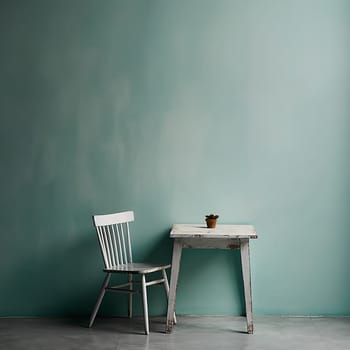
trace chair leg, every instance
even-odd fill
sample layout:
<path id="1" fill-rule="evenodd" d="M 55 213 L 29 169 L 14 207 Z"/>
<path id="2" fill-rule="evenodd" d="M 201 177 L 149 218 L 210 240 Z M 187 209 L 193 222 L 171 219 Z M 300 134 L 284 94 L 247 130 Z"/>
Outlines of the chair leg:
<path id="1" fill-rule="evenodd" d="M 129 296 L 128 311 L 128 317 L 131 318 L 132 318 L 132 311 L 133 307 L 132 303 L 133 301 L 133 297 L 132 293 L 129 293 L 129 294 L 128 298 Z M 133 278 L 132 274 L 130 274 L 128 275 L 129 289 L 133 289 L 132 276 Z"/>
<path id="2" fill-rule="evenodd" d="M 95 318 L 100 306 L 102 301 L 105 294 L 106 288 L 109 282 L 111 275 L 110 273 L 107 273 L 102 285 L 101 291 L 98 298 L 92 313 L 91 318 L 90 316 L 89 328 L 91 328 L 94 322 Z"/>
<path id="3" fill-rule="evenodd" d="M 149 333 L 149 326 L 148 311 L 147 292 L 146 279 L 144 274 L 142 274 L 142 290 L 143 304 L 144 314 L 144 318 L 145 334 L 148 335 Z"/>
<path id="4" fill-rule="evenodd" d="M 166 293 L 168 299 L 169 297 L 169 284 L 167 276 L 165 269 L 163 269 L 162 272 L 163 277 L 164 281 L 164 286 Z M 175 312 L 174 313 L 174 324 L 178 323 L 177 322 Z"/>

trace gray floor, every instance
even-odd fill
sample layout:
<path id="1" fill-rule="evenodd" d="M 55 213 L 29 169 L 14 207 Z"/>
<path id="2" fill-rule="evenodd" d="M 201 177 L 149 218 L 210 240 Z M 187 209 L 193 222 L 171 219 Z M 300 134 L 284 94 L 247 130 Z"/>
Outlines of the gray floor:
<path id="1" fill-rule="evenodd" d="M 212 349 L 216 350 L 235 349 L 297 350 L 308 349 L 322 350 L 326 349 L 337 350 L 350 350 L 350 318 L 298 318 L 276 317 L 255 317 L 255 331 L 253 335 L 245 334 L 245 319 L 241 317 L 214 317 L 178 316 L 178 322 L 171 335 L 164 334 L 165 318 L 152 318 L 150 325 L 150 336 L 144 336 L 142 319 L 97 319 L 92 329 L 85 328 L 87 320 L 69 319 L 13 319 L 0 318 L 0 350 L 6 350 L 73 349 L 95 350 L 104 349 L 131 349 L 135 350 L 158 349 L 166 350 L 171 349 Z"/>

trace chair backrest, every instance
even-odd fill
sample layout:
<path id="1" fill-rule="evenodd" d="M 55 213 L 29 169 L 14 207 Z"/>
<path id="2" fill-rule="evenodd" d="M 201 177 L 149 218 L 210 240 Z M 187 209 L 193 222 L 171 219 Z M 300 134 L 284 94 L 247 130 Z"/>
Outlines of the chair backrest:
<path id="1" fill-rule="evenodd" d="M 105 266 L 108 269 L 123 264 L 132 263 L 132 253 L 130 236 L 129 223 L 130 222 L 134 221 L 134 211 L 127 211 L 118 213 L 103 215 L 93 215 L 93 222 L 96 229 L 99 242 Z"/>

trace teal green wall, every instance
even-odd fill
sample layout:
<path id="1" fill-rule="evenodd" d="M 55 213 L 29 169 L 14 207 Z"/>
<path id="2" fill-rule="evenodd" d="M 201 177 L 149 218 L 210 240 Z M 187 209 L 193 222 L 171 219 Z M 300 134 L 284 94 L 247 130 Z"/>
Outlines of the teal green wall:
<path id="1" fill-rule="evenodd" d="M 210 211 L 220 214 L 220 223 L 253 223 L 260 237 L 251 246 L 254 310 L 256 314 L 287 314 L 291 315 L 350 314 L 350 214 L 350 101 L 350 4 L 348 0 L 265 1 L 97 1 L 0 1 L 0 158 L 1 162 L 0 227 L 0 316 L 85 315 L 91 312 L 101 281 L 101 261 L 91 221 L 91 214 L 133 209 L 137 220 L 133 223 L 135 255 L 141 259 L 170 262 L 172 247 L 168 234 L 172 223 L 201 222 Z M 239 254 L 222 251 L 184 251 L 179 284 L 177 310 L 180 314 L 241 314 L 244 308 Z M 102 309 L 104 315 L 125 315 L 126 309 L 115 294 L 107 297 Z M 152 314 L 165 314 L 163 290 L 150 289 L 150 307 Z"/>

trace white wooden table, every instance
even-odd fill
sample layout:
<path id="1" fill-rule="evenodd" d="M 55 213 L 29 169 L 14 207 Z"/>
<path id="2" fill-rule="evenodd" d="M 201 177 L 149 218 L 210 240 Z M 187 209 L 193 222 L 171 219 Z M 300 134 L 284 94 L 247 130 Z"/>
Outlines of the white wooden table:
<path id="1" fill-rule="evenodd" d="M 258 238 L 253 225 L 218 225 L 213 229 L 208 229 L 205 225 L 197 224 L 174 224 L 170 233 L 170 237 L 174 239 L 170 286 L 167 315 L 166 332 L 171 333 L 174 323 L 174 315 L 176 299 L 176 294 L 182 249 L 185 248 L 225 249 L 233 250 L 240 248 L 245 300 L 247 327 L 247 332 L 252 335 L 253 331 L 252 303 L 251 288 L 250 253 L 249 244 L 249 240 Z"/>

